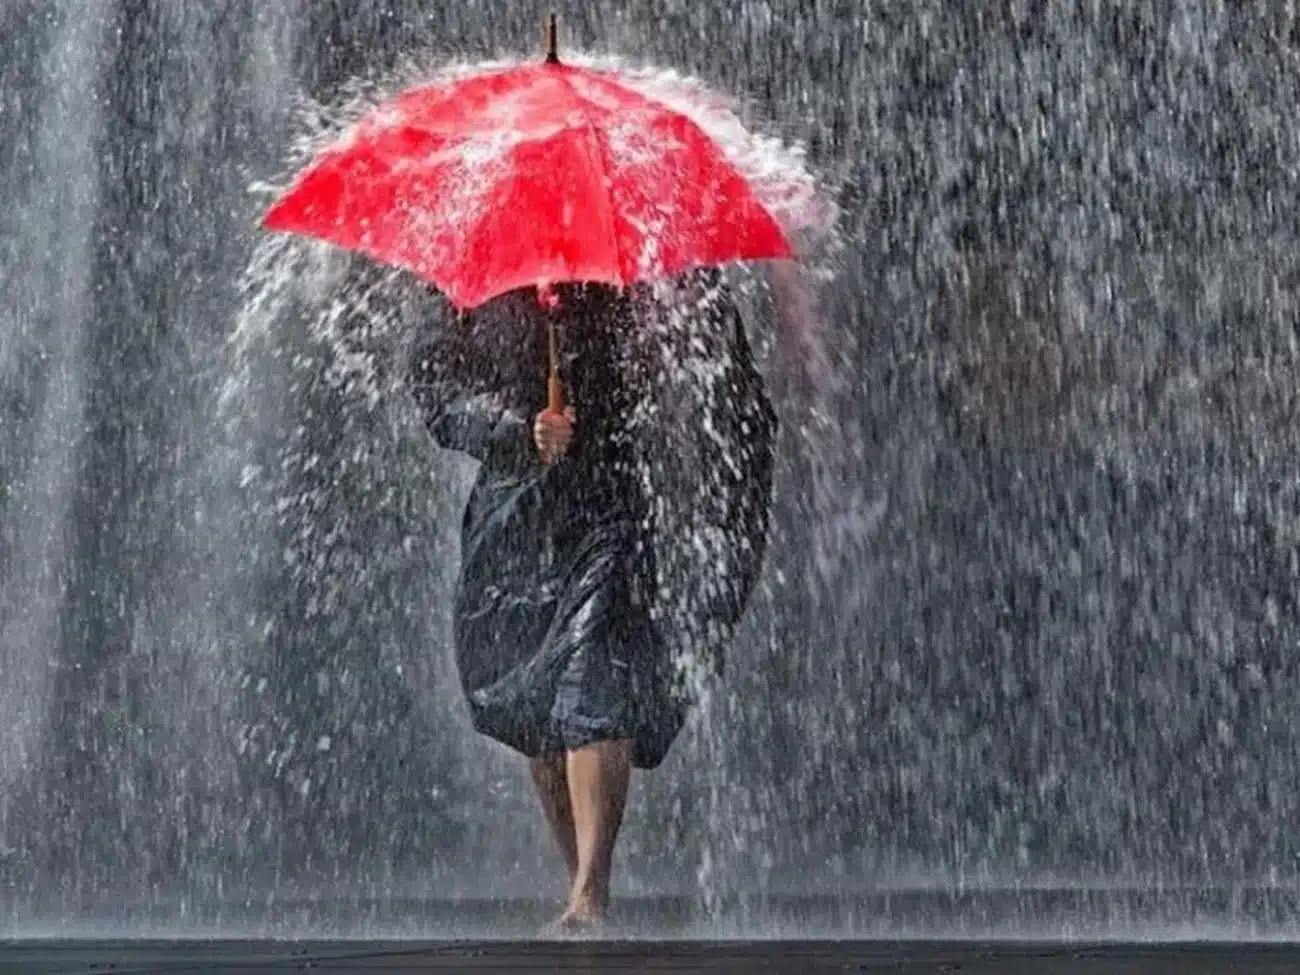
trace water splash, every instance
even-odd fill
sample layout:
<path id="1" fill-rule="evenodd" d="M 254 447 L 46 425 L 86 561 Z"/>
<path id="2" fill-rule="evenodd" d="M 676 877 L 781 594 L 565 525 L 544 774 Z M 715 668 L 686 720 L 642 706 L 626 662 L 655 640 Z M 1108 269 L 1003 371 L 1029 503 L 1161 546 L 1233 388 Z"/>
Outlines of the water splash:
<path id="1" fill-rule="evenodd" d="M 800 259 L 810 271 L 832 274 L 834 266 L 821 263 L 836 249 L 835 210 L 828 188 L 820 186 L 800 147 L 741 124 L 736 104 L 694 79 L 671 71 L 646 68 L 630 69 L 620 60 L 576 54 L 569 60 L 576 65 L 602 71 L 691 118 L 714 140 L 743 175 L 752 180 L 758 197 L 801 245 Z M 395 316 L 351 316 L 350 301 L 366 299 L 353 293 L 326 298 L 339 287 L 343 264 L 333 261 L 336 276 L 305 271 L 309 253 L 318 255 L 313 266 L 322 268 L 330 261 L 318 242 L 277 240 L 260 245 L 245 277 L 246 306 L 236 331 L 236 354 L 246 352 L 258 329 L 266 329 L 293 291 L 315 290 L 318 300 L 330 302 L 309 326 L 313 334 L 335 345 L 342 367 L 355 373 L 373 398 L 381 393 L 373 342 L 387 343 L 389 357 L 409 335 L 394 334 Z M 277 182 L 254 184 L 253 191 L 268 198 L 289 188 L 296 173 L 321 153 L 344 146 L 350 134 L 402 91 L 508 70 L 522 62 L 507 59 L 483 63 L 435 63 L 410 55 L 386 77 L 355 80 L 330 104 L 301 96 L 295 114 L 297 129 L 285 173 Z M 771 272 L 783 313 L 761 317 L 761 324 L 783 323 L 807 342 L 816 342 L 815 275 L 775 265 Z M 456 186 L 482 186 L 491 181 L 492 170 L 512 144 L 509 138 L 488 144 L 475 143 Z M 469 194 L 441 206 L 435 224 L 472 220 L 478 212 L 479 197 Z M 748 293 L 766 290 L 766 283 L 749 275 L 736 283 Z M 395 272 L 374 285 L 382 290 L 393 286 Z M 359 332 L 342 327 L 366 321 Z M 770 345 L 771 334 L 759 338 Z"/>
<path id="2" fill-rule="evenodd" d="M 352 571 L 330 574 L 332 587 L 315 598 L 335 614 L 349 592 L 372 591 L 378 584 L 371 563 L 378 557 L 373 538 L 358 534 L 346 515 L 405 484 L 425 499 L 434 520 L 406 525 L 406 548 L 436 553 L 442 564 L 424 566 L 434 606 L 449 607 L 455 541 L 448 532 L 465 485 L 465 465 L 430 456 L 421 437 L 402 386 L 402 355 L 414 332 L 432 317 L 446 317 L 447 304 L 400 271 L 374 266 L 315 242 L 276 236 L 261 242 L 244 278 L 244 302 L 232 345 L 239 364 L 222 391 L 225 410 L 237 418 L 251 391 L 262 388 L 258 363 L 268 357 L 290 356 L 289 401 L 326 375 L 340 402 L 330 414 L 313 412 L 283 426 L 292 433 L 245 474 L 246 485 L 263 489 L 281 530 L 318 553 L 313 561 L 295 556 L 295 572 L 319 589 L 319 561 L 345 552 Z M 830 207 L 801 153 L 772 138 L 743 129 L 721 99 L 699 83 L 671 73 L 645 70 L 627 75 L 634 82 L 673 100 L 674 107 L 694 111 L 707 130 L 724 138 L 730 155 L 745 172 L 755 173 L 763 199 L 772 201 L 789 230 L 824 248 L 834 235 Z M 317 103 L 300 104 L 301 136 L 295 144 L 293 166 L 334 144 L 392 94 L 421 81 L 499 70 L 515 62 L 416 71 L 410 64 L 386 79 L 368 81 L 332 107 Z M 711 416 L 711 401 L 726 393 L 712 389 L 722 364 L 693 359 L 695 344 L 683 330 L 716 296 L 707 292 L 691 297 L 660 287 L 661 325 L 681 333 L 675 344 L 686 352 L 660 370 L 660 403 L 678 404 L 692 416 Z M 786 356 L 790 342 L 775 326 L 764 270 L 735 268 L 727 278 L 749 309 L 749 326 L 766 358 Z M 485 793 L 498 788 L 505 760 L 480 742 L 465 741 L 456 748 L 461 779 L 455 791 Z M 437 721 L 452 722 L 461 709 L 444 663 L 428 708 Z M 483 845 L 498 848 L 503 832 L 536 837 L 535 816 L 524 806 Z M 692 557 L 721 569 L 706 522 L 688 526 L 697 544 Z M 786 288 L 805 300 L 785 310 L 808 314 L 817 279 L 786 276 Z M 658 438 L 647 462 L 662 465 L 667 457 L 684 457 L 683 444 Z M 381 423 L 340 430 L 341 410 L 351 417 L 356 410 L 389 418 Z M 713 666 L 705 664 L 689 676 L 706 712 L 713 697 L 704 678 Z M 701 460 L 693 477 L 705 502 L 716 471 Z M 495 848 L 499 890 L 511 888 L 516 872 Z M 662 516 L 656 526 L 661 540 L 678 539 L 683 525 Z M 786 321 L 795 337 L 816 336 L 814 321 Z M 367 487 L 359 494 L 339 489 L 339 483 L 360 476 Z M 450 621 L 442 610 L 433 625 L 444 645 Z M 588 62 L 578 55 L 573 62 L 616 71 L 614 62 Z M 304 340 L 313 351 L 305 356 L 286 351 Z M 307 427 L 332 423 L 336 429 L 328 437 Z M 302 493 L 303 480 L 322 486 Z M 718 886 L 711 869 L 705 890 Z M 427 469 L 442 470 L 431 483 Z M 443 883 L 457 883 L 453 870 Z"/>

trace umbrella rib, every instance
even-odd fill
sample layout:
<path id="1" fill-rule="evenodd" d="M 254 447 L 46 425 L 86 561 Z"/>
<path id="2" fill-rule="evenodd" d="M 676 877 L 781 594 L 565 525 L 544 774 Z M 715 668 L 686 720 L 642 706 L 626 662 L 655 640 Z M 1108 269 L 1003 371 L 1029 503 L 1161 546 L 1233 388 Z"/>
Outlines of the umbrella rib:
<path id="1" fill-rule="evenodd" d="M 614 219 L 615 210 L 611 189 L 612 182 L 610 177 L 611 169 L 595 125 L 584 110 L 582 110 L 583 125 L 592 144 L 600 170 L 602 195 L 604 200 L 607 229 L 614 248 L 619 284 L 625 287 L 627 283 L 627 276 L 624 272 L 624 256 L 621 251 Z M 578 102 L 584 101 L 583 97 L 565 74 L 561 73 L 560 80 L 570 91 Z"/>

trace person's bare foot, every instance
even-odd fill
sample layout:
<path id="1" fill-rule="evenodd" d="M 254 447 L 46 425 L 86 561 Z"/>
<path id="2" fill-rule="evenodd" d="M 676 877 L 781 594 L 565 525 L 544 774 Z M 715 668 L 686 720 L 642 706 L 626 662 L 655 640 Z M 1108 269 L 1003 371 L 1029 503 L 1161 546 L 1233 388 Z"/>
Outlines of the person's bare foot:
<path id="1" fill-rule="evenodd" d="M 581 894 L 574 892 L 571 896 L 562 914 L 543 929 L 543 935 L 547 937 L 568 937 L 589 935 L 597 932 L 603 925 L 608 906 L 608 897 L 602 897 L 592 894 Z"/>
<path id="2" fill-rule="evenodd" d="M 584 914 L 567 907 L 561 915 L 544 926 L 541 933 L 542 937 L 548 939 L 559 939 L 590 936 L 598 933 L 603 925 L 603 915 Z"/>

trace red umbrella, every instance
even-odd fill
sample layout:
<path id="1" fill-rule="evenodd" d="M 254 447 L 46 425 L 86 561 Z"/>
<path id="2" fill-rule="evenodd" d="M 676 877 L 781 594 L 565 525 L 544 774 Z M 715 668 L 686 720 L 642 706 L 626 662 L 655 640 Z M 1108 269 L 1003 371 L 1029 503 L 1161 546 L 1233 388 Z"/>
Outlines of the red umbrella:
<path id="1" fill-rule="evenodd" d="M 265 227 L 312 236 L 410 270 L 441 289 L 456 305 L 467 309 L 513 289 L 571 281 L 602 282 L 620 286 L 737 260 L 793 257 L 792 248 L 778 224 L 715 143 L 689 118 L 620 84 L 613 73 L 563 64 L 556 55 L 556 27 L 552 16 L 547 60 L 406 90 L 377 107 L 316 158 L 264 215 Z"/>

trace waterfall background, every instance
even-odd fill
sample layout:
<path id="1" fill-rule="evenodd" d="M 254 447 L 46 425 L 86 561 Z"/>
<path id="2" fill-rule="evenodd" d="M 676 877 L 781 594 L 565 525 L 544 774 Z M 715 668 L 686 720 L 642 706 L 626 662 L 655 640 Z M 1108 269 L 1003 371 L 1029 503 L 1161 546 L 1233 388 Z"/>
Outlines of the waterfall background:
<path id="1" fill-rule="evenodd" d="M 804 441 L 798 420 L 811 405 L 775 351 L 769 373 L 785 413 L 774 556 L 721 690 L 655 776 L 637 782 L 619 881 L 624 892 L 835 891 L 924 886 L 949 892 L 994 885 L 1285 886 L 1296 882 L 1297 694 L 1296 241 L 1300 22 L 1290 3 L 993 3 L 759 2 L 717 7 L 659 1 L 634 5 L 560 4 L 570 44 L 673 66 L 749 98 L 758 117 L 805 144 L 844 212 L 838 274 L 822 299 L 838 379 L 812 398 L 855 448 L 829 455 Z M 328 98 L 357 73 L 380 73 L 410 50 L 472 58 L 534 50 L 548 5 L 130 0 L 10 0 L 0 12 L 0 284 L 0 707 L 15 720 L 0 746 L 0 901 L 8 917 L 91 918 L 125 900 L 164 904 L 180 918 L 200 904 L 311 896 L 534 896 L 554 868 L 519 762 L 471 734 L 457 705 L 442 598 L 454 570 L 454 503 L 469 470 L 435 455 L 399 406 L 360 404 L 330 378 L 329 349 L 303 332 L 239 361 L 230 349 L 261 201 L 248 188 L 280 171 L 296 92 Z M 271 470 L 278 495 L 318 505 L 297 521 L 277 519 L 255 473 Z M 243 400 L 220 402 L 240 368 Z M 284 552 L 321 559 L 294 571 Z M 324 533 L 285 537 L 285 523 Z"/>

